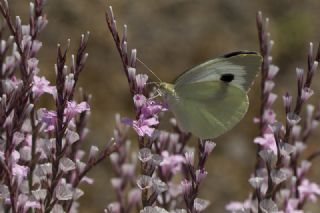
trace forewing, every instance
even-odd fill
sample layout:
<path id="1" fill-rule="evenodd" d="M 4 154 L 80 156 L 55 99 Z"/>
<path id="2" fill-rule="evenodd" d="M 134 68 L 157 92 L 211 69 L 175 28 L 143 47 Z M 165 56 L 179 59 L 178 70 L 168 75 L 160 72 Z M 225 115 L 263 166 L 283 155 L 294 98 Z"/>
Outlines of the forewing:
<path id="1" fill-rule="evenodd" d="M 237 124 L 244 116 L 248 108 L 248 98 L 245 92 L 237 87 L 228 85 L 225 83 L 217 81 L 213 81 L 209 82 L 201 82 L 181 85 L 176 91 L 176 95 L 169 98 L 169 106 L 176 118 L 181 128 L 186 131 L 192 133 L 196 136 L 203 139 L 215 138 L 229 130 Z"/>
<path id="2" fill-rule="evenodd" d="M 229 83 L 247 92 L 252 84 L 252 83 L 258 72 L 261 65 L 262 58 L 259 54 L 255 52 L 250 52 L 240 51 L 238 52 L 234 52 L 212 60 L 208 61 L 197 66 L 189 70 L 184 73 L 176 80 L 175 85 L 176 90 L 186 84 L 194 83 L 198 82 L 217 81 L 224 81 Z"/>

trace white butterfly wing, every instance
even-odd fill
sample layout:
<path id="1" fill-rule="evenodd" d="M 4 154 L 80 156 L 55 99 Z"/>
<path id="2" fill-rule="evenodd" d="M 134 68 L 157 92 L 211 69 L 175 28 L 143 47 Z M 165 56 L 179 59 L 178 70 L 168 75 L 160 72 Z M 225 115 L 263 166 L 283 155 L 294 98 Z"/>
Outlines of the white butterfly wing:
<path id="1" fill-rule="evenodd" d="M 238 51 L 240 52 L 234 52 L 212 60 L 208 61 L 197 66 L 187 71 L 177 78 L 174 84 L 176 90 L 183 85 L 192 83 L 210 81 L 224 81 L 230 84 L 240 88 L 245 91 L 248 91 L 251 85 L 259 70 L 261 64 L 262 58 L 258 53 L 254 52 Z"/>
<path id="2" fill-rule="evenodd" d="M 179 124 L 183 130 L 190 132 L 202 139 L 215 138 L 229 130 L 237 124 L 244 116 L 247 111 L 249 105 L 247 93 L 251 85 L 259 70 L 262 59 L 260 55 L 254 52 L 249 52 L 241 51 L 231 53 L 213 60 L 208 61 L 193 68 L 185 72 L 175 81 L 173 90 L 166 90 L 169 107 L 174 114 Z"/>
<path id="3" fill-rule="evenodd" d="M 237 124 L 243 117 L 247 111 L 249 105 L 247 95 L 242 89 L 234 86 L 227 86 L 224 82 L 216 81 L 211 81 L 209 82 L 200 82 L 182 85 L 176 90 L 176 94 L 173 96 L 169 96 L 168 101 L 169 107 L 174 114 L 180 127 L 185 131 L 193 133 L 196 136 L 203 139 L 215 138 L 229 130 Z"/>

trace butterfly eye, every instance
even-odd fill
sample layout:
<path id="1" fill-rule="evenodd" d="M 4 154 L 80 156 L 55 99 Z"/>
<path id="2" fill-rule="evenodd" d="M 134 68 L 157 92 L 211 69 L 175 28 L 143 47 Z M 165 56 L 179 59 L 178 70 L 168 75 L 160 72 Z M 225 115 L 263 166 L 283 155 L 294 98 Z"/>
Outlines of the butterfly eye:
<path id="1" fill-rule="evenodd" d="M 221 75 L 220 79 L 221 81 L 229 83 L 230 82 L 234 80 L 234 75 L 232 74 L 226 73 L 228 74 L 225 74 Z"/>

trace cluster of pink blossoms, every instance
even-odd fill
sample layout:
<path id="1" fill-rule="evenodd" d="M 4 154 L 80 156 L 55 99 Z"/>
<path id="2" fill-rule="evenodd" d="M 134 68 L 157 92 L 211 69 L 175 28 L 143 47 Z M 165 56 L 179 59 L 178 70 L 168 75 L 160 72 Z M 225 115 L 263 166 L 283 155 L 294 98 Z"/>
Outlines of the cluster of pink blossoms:
<path id="1" fill-rule="evenodd" d="M 82 102 L 78 104 L 74 101 L 71 101 L 67 103 L 67 106 L 64 111 L 64 121 L 72 121 L 72 125 L 74 126 L 73 118 L 77 115 L 83 112 L 91 110 L 87 102 Z M 42 108 L 38 110 L 38 112 L 39 118 L 44 125 L 45 127 L 44 131 L 46 132 L 54 130 L 57 122 L 57 115 L 56 111 L 52 111 L 45 108 Z"/>
<path id="2" fill-rule="evenodd" d="M 163 104 L 156 101 L 152 99 L 149 99 L 142 93 L 146 85 L 147 79 L 148 81 L 148 76 L 144 74 L 139 74 L 134 77 L 133 81 L 134 81 L 137 88 L 138 93 L 133 96 L 133 100 L 135 105 L 136 110 L 137 118 L 136 120 L 126 119 L 122 119 L 126 124 L 131 125 L 138 135 L 142 137 L 146 135 L 151 137 L 154 131 L 154 126 L 159 124 L 158 118 L 158 114 L 163 111 L 167 110 Z"/>

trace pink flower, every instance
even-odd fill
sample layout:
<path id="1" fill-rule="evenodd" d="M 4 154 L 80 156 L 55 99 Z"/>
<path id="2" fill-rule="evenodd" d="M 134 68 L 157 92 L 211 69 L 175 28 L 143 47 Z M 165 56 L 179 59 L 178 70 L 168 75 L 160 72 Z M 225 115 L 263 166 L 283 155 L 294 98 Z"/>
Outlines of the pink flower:
<path id="1" fill-rule="evenodd" d="M 270 65 L 268 72 L 267 79 L 270 80 L 274 78 L 277 74 L 279 72 L 279 68 L 278 67 L 274 65 Z"/>
<path id="2" fill-rule="evenodd" d="M 67 108 L 65 110 L 65 114 L 68 118 L 72 118 L 73 117 L 77 114 L 81 113 L 85 111 L 89 111 L 90 109 L 90 107 L 88 103 L 86 102 L 82 102 L 79 104 L 78 105 L 75 101 L 71 101 L 67 103 Z"/>
<path id="3" fill-rule="evenodd" d="M 14 150 L 13 150 L 10 157 L 10 163 L 15 164 L 19 161 L 20 157 L 20 153 L 18 151 Z"/>
<path id="4" fill-rule="evenodd" d="M 271 93 L 268 95 L 267 102 L 267 106 L 271 107 L 271 106 L 275 101 L 277 99 L 277 95 L 273 93 Z"/>
<path id="5" fill-rule="evenodd" d="M 264 93 L 267 94 L 271 92 L 275 85 L 275 83 L 273 81 L 269 80 L 267 80 L 266 82 L 265 80 Z"/>
<path id="6" fill-rule="evenodd" d="M 120 211 L 121 207 L 119 202 L 112 202 L 114 203 L 110 203 L 108 206 L 104 211 L 106 213 L 111 213 L 109 212 L 116 213 L 120 213 Z"/>
<path id="7" fill-rule="evenodd" d="M 166 109 L 163 105 L 163 104 L 155 102 L 155 101 L 149 99 L 144 105 L 141 110 L 142 116 L 147 117 L 153 116 L 161 112 L 161 111 L 165 111 Z"/>
<path id="8" fill-rule="evenodd" d="M 0 160 L 4 161 L 5 160 L 4 153 L 5 152 L 0 151 Z"/>
<path id="9" fill-rule="evenodd" d="M 134 205 L 138 203 L 139 203 L 139 202 L 141 199 L 141 190 L 136 188 L 135 188 L 131 190 L 130 190 L 128 194 L 128 201 L 129 205 L 133 206 Z"/>
<path id="10" fill-rule="evenodd" d="M 264 134 L 264 137 L 257 137 L 254 139 L 254 143 L 258 144 L 267 149 L 271 149 L 274 153 L 275 154 L 277 154 L 277 147 L 275 139 L 273 134 L 271 134 L 267 133 L 269 134 Z"/>
<path id="11" fill-rule="evenodd" d="M 3 88 L 6 93 L 10 93 L 20 87 L 21 87 L 22 83 L 22 81 L 17 79 L 14 75 L 13 77 L 10 78 L 12 79 L 7 79 L 3 81 Z"/>
<path id="12" fill-rule="evenodd" d="M 86 176 L 84 176 L 81 180 L 80 182 L 82 183 L 82 182 L 87 184 L 91 184 L 90 185 L 94 183 L 94 180 L 93 179 Z"/>
<path id="13" fill-rule="evenodd" d="M 31 58 L 27 61 L 29 72 L 31 72 L 35 74 L 37 74 L 39 70 L 38 65 L 39 60 L 35 58 Z"/>
<path id="14" fill-rule="evenodd" d="M 185 158 L 186 164 L 188 164 L 192 166 L 194 166 L 194 156 L 195 158 L 194 153 L 193 151 L 188 151 L 186 152 L 185 153 Z"/>
<path id="15" fill-rule="evenodd" d="M 284 107 L 287 108 L 291 106 L 292 102 L 292 96 L 287 92 L 283 97 L 283 99 Z"/>
<path id="16" fill-rule="evenodd" d="M 135 94 L 133 98 L 135 106 L 138 108 L 142 107 L 146 102 L 147 100 L 145 96 L 141 94 L 137 94 L 136 96 Z"/>
<path id="17" fill-rule="evenodd" d="M 212 152 L 216 145 L 217 144 L 212 141 L 206 141 L 204 151 L 205 154 L 208 155 Z"/>
<path id="18" fill-rule="evenodd" d="M 269 109 L 267 110 L 265 110 L 263 116 L 263 120 L 269 124 L 273 124 L 276 120 L 276 115 L 273 110 Z"/>
<path id="19" fill-rule="evenodd" d="M 168 183 L 169 189 L 169 193 L 172 197 L 176 198 L 174 197 L 177 197 L 182 194 L 182 185 L 180 184 L 175 184 L 171 182 Z"/>
<path id="20" fill-rule="evenodd" d="M 314 93 L 315 92 L 311 89 L 306 87 L 302 89 L 301 94 L 301 99 L 304 101 L 308 100 Z"/>
<path id="21" fill-rule="evenodd" d="M 32 52 L 35 53 L 39 51 L 42 46 L 42 42 L 38 41 L 39 40 L 34 40 L 32 44 Z"/>
<path id="22" fill-rule="evenodd" d="M 56 92 L 56 90 L 54 86 L 49 86 L 50 82 L 48 81 L 47 81 L 45 77 L 41 77 L 35 76 L 33 78 L 33 82 L 32 91 L 35 95 L 35 96 L 39 97 L 40 96 L 44 93 L 48 93 L 54 95 Z"/>
<path id="23" fill-rule="evenodd" d="M 304 213 L 304 211 L 302 210 L 297 210 L 298 204 L 299 204 L 299 200 L 297 199 L 289 199 L 287 203 L 286 210 L 285 208 L 285 213 Z"/>
<path id="24" fill-rule="evenodd" d="M 238 211 L 244 211 L 244 208 L 243 203 L 239 202 L 232 202 L 228 204 L 227 203 L 226 210 L 229 211 L 233 211 L 231 212 Z"/>
<path id="25" fill-rule="evenodd" d="M 249 209 L 251 208 L 251 204 L 250 200 L 247 200 L 243 202 L 237 202 L 235 201 L 231 202 L 225 207 L 227 211 L 233 212 L 242 211 L 246 211 L 244 210 Z"/>
<path id="26" fill-rule="evenodd" d="M 145 74 L 139 74 L 137 75 L 136 76 L 136 84 L 140 92 L 142 91 L 145 86 L 148 79 L 148 76 Z"/>
<path id="27" fill-rule="evenodd" d="M 140 108 L 139 120 L 133 120 L 126 118 L 121 120 L 124 123 L 132 126 L 139 136 L 143 136 L 148 135 L 150 138 L 154 131 L 154 130 L 153 126 L 158 124 L 159 122 L 157 116 L 158 113 L 165 110 L 165 107 L 161 104 L 154 101 L 150 99 L 147 100 L 146 97 L 140 94 L 136 94 L 134 97 L 134 102 L 136 107 Z"/>
<path id="28" fill-rule="evenodd" d="M 311 166 L 311 162 L 306 160 L 303 160 L 302 162 L 301 160 L 300 167 L 298 167 L 297 172 L 297 176 L 300 177 L 304 176 L 309 170 Z"/>
<path id="29" fill-rule="evenodd" d="M 25 141 L 27 145 L 31 147 L 32 145 L 32 135 L 31 134 L 27 134 L 25 138 Z"/>
<path id="30" fill-rule="evenodd" d="M 139 136 L 141 136 L 148 135 L 150 138 L 154 131 L 154 127 L 153 129 L 152 126 L 156 125 L 160 122 L 155 118 L 154 117 L 147 119 L 141 118 L 138 120 L 132 121 L 132 126 Z"/>
<path id="31" fill-rule="evenodd" d="M 260 118 L 256 117 L 253 118 L 253 123 L 255 124 L 259 124 L 260 122 Z"/>
<path id="32" fill-rule="evenodd" d="M 32 209 L 40 209 L 41 207 L 40 203 L 37 201 L 26 201 L 25 205 L 24 206 L 24 212 L 27 212 L 27 210 Z"/>
<path id="33" fill-rule="evenodd" d="M 185 179 L 181 181 L 181 188 L 184 195 L 185 196 L 190 196 L 192 187 L 192 182 L 188 180 Z"/>
<path id="34" fill-rule="evenodd" d="M 12 172 L 13 176 L 20 177 L 24 178 L 25 177 L 28 175 L 29 168 L 25 166 L 21 166 L 17 164 L 15 164 L 12 169 Z"/>
<path id="35" fill-rule="evenodd" d="M 302 199 L 308 199 L 312 201 L 312 202 L 316 202 L 317 201 L 317 197 L 315 197 L 320 195 L 320 188 L 318 184 L 311 182 L 307 179 L 304 179 L 301 184 L 298 188 L 299 191 L 301 195 Z"/>
<path id="36" fill-rule="evenodd" d="M 162 162 L 160 163 L 161 169 L 163 172 L 164 173 L 173 172 L 171 173 L 175 174 L 181 170 L 181 164 L 185 162 L 185 158 L 183 156 L 179 155 L 170 155 L 168 151 L 163 151 L 161 154 L 161 155 L 163 158 Z"/>
<path id="37" fill-rule="evenodd" d="M 24 142 L 25 137 L 23 133 L 19 132 L 15 132 L 17 133 L 14 133 L 13 138 L 13 142 L 15 145 L 19 145 L 23 140 Z"/>
<path id="38" fill-rule="evenodd" d="M 46 126 L 45 131 L 46 132 L 54 130 L 57 121 L 57 117 L 56 112 L 47 110 L 46 108 L 42 108 L 38 111 L 42 124 L 43 122 Z"/>
<path id="39" fill-rule="evenodd" d="M 205 178 L 207 176 L 208 172 L 203 169 L 199 169 L 197 170 L 196 171 L 196 179 L 197 183 L 201 183 Z"/>

